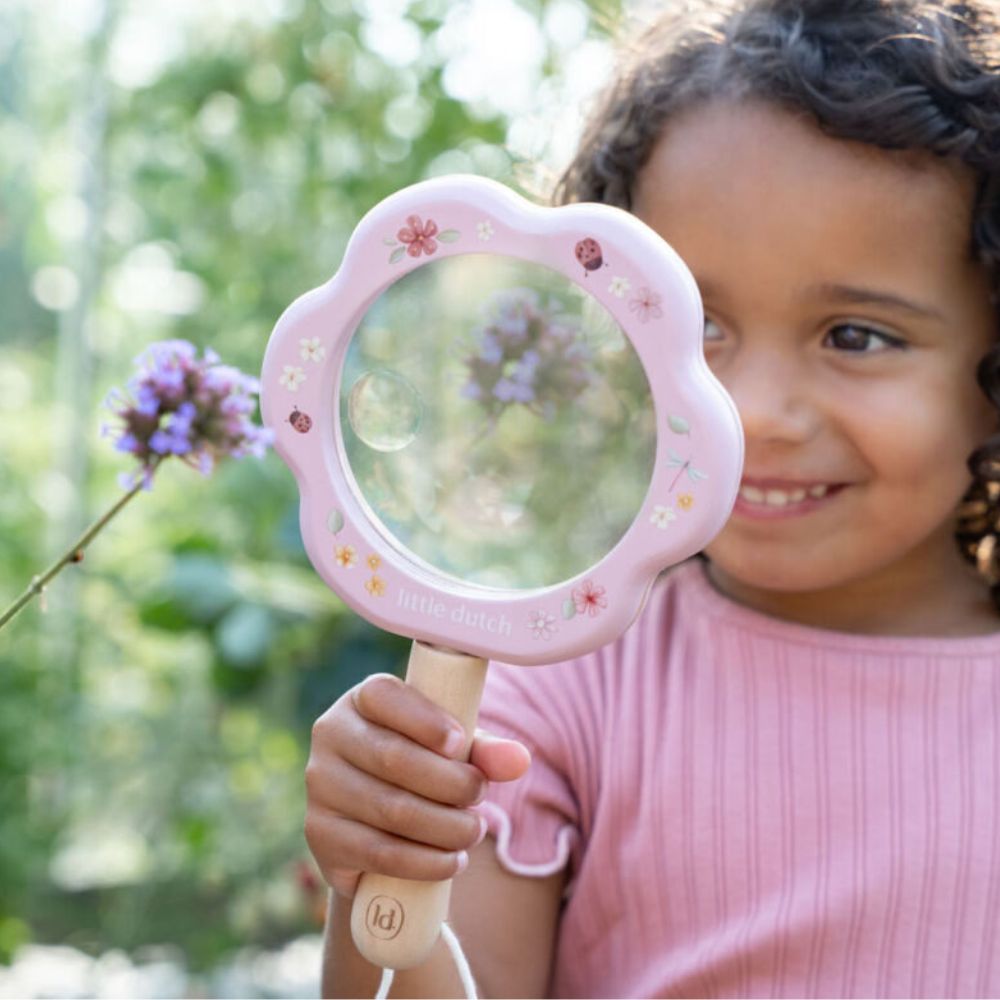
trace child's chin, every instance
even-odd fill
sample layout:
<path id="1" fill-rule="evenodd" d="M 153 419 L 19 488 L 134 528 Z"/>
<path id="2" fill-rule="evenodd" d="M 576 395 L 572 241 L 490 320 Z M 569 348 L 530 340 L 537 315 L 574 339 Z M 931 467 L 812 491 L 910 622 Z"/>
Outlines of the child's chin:
<path id="1" fill-rule="evenodd" d="M 727 551 L 728 547 L 720 543 L 707 549 L 712 579 L 720 589 L 750 589 L 785 594 L 804 594 L 823 591 L 849 583 L 851 575 L 843 564 L 829 565 L 800 551 L 783 554 L 775 551 L 738 554 Z"/>

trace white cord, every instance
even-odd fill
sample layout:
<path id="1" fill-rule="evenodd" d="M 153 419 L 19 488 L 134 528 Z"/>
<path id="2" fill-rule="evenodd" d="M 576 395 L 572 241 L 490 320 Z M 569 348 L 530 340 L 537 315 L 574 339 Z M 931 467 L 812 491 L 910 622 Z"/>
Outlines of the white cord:
<path id="1" fill-rule="evenodd" d="M 383 971 L 379 987 L 374 1000 L 386 1000 L 390 991 L 394 975 L 394 970 L 386 967 Z"/>
<path id="2" fill-rule="evenodd" d="M 456 935 L 447 923 L 443 923 L 441 929 L 442 936 L 454 960 L 467 1000 L 477 1000 L 477 991 L 470 967 Z M 394 970 L 388 968 L 383 970 L 382 976 L 375 1000 L 387 1000 L 394 976 Z"/>
<path id="3" fill-rule="evenodd" d="M 464 954 L 457 936 L 447 923 L 442 923 L 442 935 L 452 955 L 468 1000 L 477 1000 L 477 991 L 469 964 Z"/>

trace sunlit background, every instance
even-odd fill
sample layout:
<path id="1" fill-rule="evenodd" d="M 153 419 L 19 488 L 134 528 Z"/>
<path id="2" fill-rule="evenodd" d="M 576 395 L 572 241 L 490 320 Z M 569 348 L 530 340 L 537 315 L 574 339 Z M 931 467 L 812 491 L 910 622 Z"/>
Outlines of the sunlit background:
<path id="1" fill-rule="evenodd" d="M 588 100 L 610 69 L 608 33 L 621 17 L 619 0 L 253 0 L 0 0 L 0 605 L 4 605 L 121 492 L 115 478 L 130 462 L 100 436 L 106 392 L 128 379 L 133 358 L 151 341 L 178 336 L 217 350 L 227 362 L 256 373 L 271 326 L 287 303 L 334 272 L 355 220 L 382 196 L 419 179 L 450 172 L 482 173 L 527 191 L 541 191 L 570 154 Z M 44 596 L 0 632 L 0 996 L 315 996 L 323 895 L 302 838 L 303 771 L 311 722 L 345 689 L 372 670 L 400 670 L 406 645 L 348 615 L 307 564 L 297 532 L 297 497 L 289 473 L 274 456 L 228 463 L 207 479 L 174 461 Z"/>

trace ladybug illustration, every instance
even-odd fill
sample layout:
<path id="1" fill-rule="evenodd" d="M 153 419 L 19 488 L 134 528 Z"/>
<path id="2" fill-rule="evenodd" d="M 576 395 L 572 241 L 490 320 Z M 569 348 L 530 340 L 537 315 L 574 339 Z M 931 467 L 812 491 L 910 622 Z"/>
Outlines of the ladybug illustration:
<path id="1" fill-rule="evenodd" d="M 603 258 L 601 246 L 595 239 L 588 237 L 577 242 L 575 248 L 575 256 L 587 272 L 598 270 L 603 264 Z"/>
<path id="2" fill-rule="evenodd" d="M 301 433 L 306 433 L 312 428 L 312 419 L 306 414 L 300 411 L 297 408 L 293 410 L 288 419 L 295 430 Z"/>

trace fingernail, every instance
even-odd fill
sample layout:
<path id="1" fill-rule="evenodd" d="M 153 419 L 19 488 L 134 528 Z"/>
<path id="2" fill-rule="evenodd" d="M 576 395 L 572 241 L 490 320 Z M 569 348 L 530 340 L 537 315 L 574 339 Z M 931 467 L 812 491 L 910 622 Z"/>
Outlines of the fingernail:
<path id="1" fill-rule="evenodd" d="M 463 850 L 457 854 L 456 858 L 457 862 L 456 874 L 457 874 L 463 871 L 467 868 L 469 861 L 469 857 L 468 852 Z"/>
<path id="2" fill-rule="evenodd" d="M 449 731 L 444 744 L 444 751 L 449 756 L 455 756 L 463 749 L 465 742 L 465 733 L 460 729 L 451 728 Z"/>
<path id="3" fill-rule="evenodd" d="M 488 832 L 488 824 L 484 816 L 480 815 L 478 816 L 480 827 L 480 831 L 473 845 L 476 846 L 483 842 Z"/>

